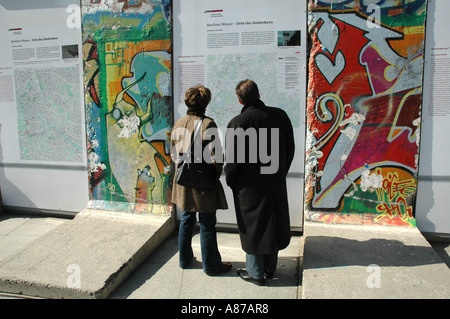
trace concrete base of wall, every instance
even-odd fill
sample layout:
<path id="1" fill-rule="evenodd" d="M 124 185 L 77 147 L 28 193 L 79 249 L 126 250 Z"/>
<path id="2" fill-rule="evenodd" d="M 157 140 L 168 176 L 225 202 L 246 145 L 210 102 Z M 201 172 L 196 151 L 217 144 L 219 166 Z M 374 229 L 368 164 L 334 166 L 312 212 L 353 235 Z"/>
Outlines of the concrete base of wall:
<path id="1" fill-rule="evenodd" d="M 72 220 L 59 226 L 30 244 L 18 253 L 0 261 L 0 291 L 8 293 L 49 298 L 107 298 L 156 248 L 176 229 L 175 216 L 145 215 L 95 210 L 86 210 L 81 212 Z"/>
<path id="2" fill-rule="evenodd" d="M 424 298 L 439 299 L 450 299 L 450 270 L 422 235 L 416 227 L 373 226 L 361 225 L 341 225 L 306 222 L 302 288 L 303 286 L 303 299 L 420 299 Z"/>

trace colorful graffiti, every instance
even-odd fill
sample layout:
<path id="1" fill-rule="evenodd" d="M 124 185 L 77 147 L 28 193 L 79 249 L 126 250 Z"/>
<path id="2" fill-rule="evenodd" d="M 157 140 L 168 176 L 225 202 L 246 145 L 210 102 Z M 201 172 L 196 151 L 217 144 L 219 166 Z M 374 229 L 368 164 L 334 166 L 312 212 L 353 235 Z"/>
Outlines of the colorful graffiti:
<path id="1" fill-rule="evenodd" d="M 114 209 L 138 212 L 171 213 L 170 194 L 170 170 L 169 139 L 173 123 L 171 69 L 171 35 L 170 0 L 140 0 L 92 1 L 85 0 L 82 8 L 83 52 L 85 67 L 85 79 L 87 126 L 88 130 L 88 158 L 90 193 L 90 206 L 95 208 Z"/>
<path id="2" fill-rule="evenodd" d="M 425 25 L 427 0 L 392 1 L 370 1 L 370 5 L 365 5 L 366 1 L 327 1 L 309 0 L 309 27 L 310 43 L 308 96 L 307 101 L 306 190 L 305 214 L 306 219 L 330 222 L 355 222 L 403 225 L 415 225 L 413 208 L 417 186 L 417 177 L 421 115 Z"/>

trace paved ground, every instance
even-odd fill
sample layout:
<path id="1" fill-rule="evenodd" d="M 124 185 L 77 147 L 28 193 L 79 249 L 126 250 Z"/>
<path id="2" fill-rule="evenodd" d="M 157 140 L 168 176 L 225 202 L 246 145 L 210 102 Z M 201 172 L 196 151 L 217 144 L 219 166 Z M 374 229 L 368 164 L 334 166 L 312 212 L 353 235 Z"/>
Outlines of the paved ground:
<path id="1" fill-rule="evenodd" d="M 233 266 L 231 272 L 215 277 L 210 277 L 203 273 L 201 262 L 200 246 L 198 233 L 194 234 L 193 243 L 194 254 L 197 260 L 190 269 L 182 269 L 178 267 L 177 231 L 175 231 L 163 244 L 142 263 L 140 267 L 129 276 L 114 292 L 109 298 L 116 299 L 159 299 L 233 299 L 237 298 L 254 299 L 294 299 L 301 298 L 301 290 L 299 272 L 303 237 L 294 236 L 289 247 L 281 252 L 279 256 L 278 268 L 275 278 L 267 282 L 267 286 L 260 287 L 244 281 L 237 276 L 236 269 L 240 267 L 245 267 L 245 255 L 241 248 L 238 233 L 218 232 L 218 241 L 223 261 L 232 262 Z M 8 215 L 0 217 L 0 261 L 20 251 L 35 240 L 57 227 L 70 221 L 66 219 L 20 215 Z M 2 296 L 7 297 L 8 293 Z"/>
<path id="2" fill-rule="evenodd" d="M 188 299 L 292 299 L 301 298 L 301 290 L 299 274 L 299 270 L 302 241 L 302 237 L 293 237 L 290 246 L 286 249 L 280 252 L 275 279 L 267 280 L 267 286 L 261 287 L 244 281 L 237 276 L 235 269 L 245 267 L 245 254 L 240 247 L 239 234 L 231 233 L 218 233 L 218 241 L 223 261 L 227 261 L 233 264 L 232 270 L 225 274 L 215 277 L 208 277 L 202 270 L 199 235 L 195 235 L 193 239 L 193 248 L 196 261 L 190 269 L 180 269 L 178 264 L 177 237 L 175 232 L 156 252 L 145 261 L 141 267 L 126 280 L 113 294 L 110 298 L 139 298 Z"/>
<path id="3" fill-rule="evenodd" d="M 306 237 L 294 236 L 289 247 L 280 252 L 278 267 L 275 278 L 267 281 L 267 286 L 260 287 L 244 281 L 237 276 L 236 269 L 245 266 L 245 255 L 241 248 L 238 233 L 218 232 L 218 241 L 223 260 L 234 263 L 231 272 L 215 277 L 209 277 L 203 273 L 201 266 L 200 246 L 198 232 L 193 239 L 193 247 L 197 262 L 189 269 L 178 268 L 177 233 L 173 232 L 108 298 L 113 299 L 280 299 L 329 298 L 340 298 L 346 294 L 342 291 L 335 291 L 331 297 L 329 292 L 337 288 L 352 292 L 356 299 L 367 291 L 358 293 L 357 289 L 366 289 L 367 265 L 374 255 L 366 252 L 371 251 L 377 253 L 374 260 L 383 268 L 383 284 L 389 283 L 390 291 L 412 287 L 418 292 L 424 287 L 435 282 L 434 273 L 442 274 L 442 283 L 436 283 L 438 294 L 437 298 L 447 298 L 450 291 L 450 285 L 445 286 L 450 274 L 450 243 L 432 243 L 432 247 L 417 234 L 411 233 L 414 238 L 409 235 L 389 231 L 383 235 L 383 231 L 367 228 L 328 227 L 315 224 L 307 226 Z M 62 225 L 68 225 L 69 219 L 21 215 L 11 215 L 1 214 L 0 219 L 0 262 L 33 245 L 39 238 Z M 408 271 L 414 277 L 411 285 L 405 285 L 403 278 L 397 277 L 400 272 L 408 279 Z M 395 295 L 385 295 L 380 289 L 377 298 L 403 297 Z M 362 279 L 365 283 L 356 285 L 348 278 Z M 338 276 L 347 280 L 336 286 L 336 271 Z M 0 298 L 18 298 L 18 296 L 0 293 Z M 347 257 L 340 252 L 346 251 Z M 444 284 L 444 288 L 438 286 Z"/>
<path id="4" fill-rule="evenodd" d="M 303 286 L 303 299 L 439 299 L 450 299 L 450 269 L 443 261 L 417 228 L 409 227 L 376 226 L 362 225 L 344 225 L 340 224 L 328 225 L 306 222 L 305 227 L 305 238 L 302 288 Z"/>

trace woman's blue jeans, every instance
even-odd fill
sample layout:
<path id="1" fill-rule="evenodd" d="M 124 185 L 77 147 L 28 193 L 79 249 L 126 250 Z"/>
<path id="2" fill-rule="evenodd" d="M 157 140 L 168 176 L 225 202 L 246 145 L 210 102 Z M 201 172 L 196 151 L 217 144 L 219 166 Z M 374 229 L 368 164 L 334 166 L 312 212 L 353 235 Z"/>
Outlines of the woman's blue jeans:
<path id="1" fill-rule="evenodd" d="M 214 271 L 221 267 L 222 262 L 221 260 L 221 256 L 218 249 L 216 229 L 215 227 L 216 223 L 216 212 L 212 213 L 199 213 L 200 235 L 200 240 L 203 268 L 204 272 Z M 181 218 L 178 237 L 179 251 L 179 264 L 181 268 L 187 268 L 192 261 L 194 256 L 192 248 L 192 243 L 193 231 L 196 221 L 196 212 L 188 212 L 184 211 Z"/>

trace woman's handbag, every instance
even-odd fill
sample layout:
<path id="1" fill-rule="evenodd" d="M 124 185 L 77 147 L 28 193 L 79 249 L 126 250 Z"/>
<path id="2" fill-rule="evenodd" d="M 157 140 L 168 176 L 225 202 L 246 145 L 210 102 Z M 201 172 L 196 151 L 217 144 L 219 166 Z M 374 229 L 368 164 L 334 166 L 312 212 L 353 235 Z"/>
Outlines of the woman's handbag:
<path id="1" fill-rule="evenodd" d="M 211 190 L 216 189 L 218 178 L 216 169 L 214 164 L 205 162 L 203 158 L 200 160 L 194 160 L 193 152 L 192 151 L 195 137 L 201 130 L 202 121 L 199 120 L 195 128 L 190 147 L 185 154 L 190 154 L 187 159 L 180 161 L 177 166 L 175 180 L 179 185 L 202 189 L 207 189 Z"/>

